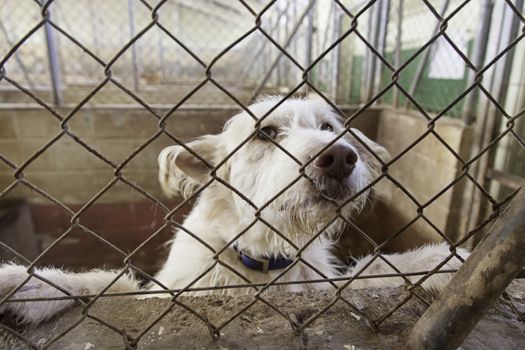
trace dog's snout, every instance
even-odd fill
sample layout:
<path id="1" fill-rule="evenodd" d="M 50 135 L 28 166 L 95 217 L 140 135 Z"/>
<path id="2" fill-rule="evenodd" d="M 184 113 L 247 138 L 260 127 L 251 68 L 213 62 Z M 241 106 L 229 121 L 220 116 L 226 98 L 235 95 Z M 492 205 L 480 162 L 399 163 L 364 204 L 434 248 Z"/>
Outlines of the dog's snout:
<path id="1" fill-rule="evenodd" d="M 351 174 L 358 159 L 356 152 L 348 146 L 344 145 L 333 145 L 316 158 L 313 164 L 316 168 L 320 170 L 323 175 L 330 177 L 339 181 L 343 180 Z"/>

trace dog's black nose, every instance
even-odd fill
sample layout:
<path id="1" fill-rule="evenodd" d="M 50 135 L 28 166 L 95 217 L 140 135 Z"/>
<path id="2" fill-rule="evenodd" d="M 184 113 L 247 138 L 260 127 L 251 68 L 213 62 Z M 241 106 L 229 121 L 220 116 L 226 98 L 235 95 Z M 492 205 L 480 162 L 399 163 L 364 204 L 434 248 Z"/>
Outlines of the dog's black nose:
<path id="1" fill-rule="evenodd" d="M 320 171 L 322 175 L 330 177 L 340 182 L 341 182 L 351 174 L 355 167 L 358 157 L 355 151 L 348 146 L 339 144 L 337 144 L 330 147 L 318 156 L 313 163 L 314 167 Z"/>

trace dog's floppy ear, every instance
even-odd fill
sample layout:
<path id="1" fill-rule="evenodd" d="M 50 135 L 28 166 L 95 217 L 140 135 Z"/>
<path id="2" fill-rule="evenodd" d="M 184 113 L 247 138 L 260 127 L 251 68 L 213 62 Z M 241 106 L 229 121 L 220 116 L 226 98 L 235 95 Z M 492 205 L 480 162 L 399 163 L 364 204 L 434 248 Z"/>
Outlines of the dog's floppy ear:
<path id="1" fill-rule="evenodd" d="M 352 132 L 357 135 L 357 137 L 367 145 L 377 156 L 383 160 L 383 162 L 386 162 L 391 159 L 391 155 L 390 154 L 384 147 L 373 141 L 365 135 L 359 130 L 354 128 L 351 128 Z"/>
<path id="2" fill-rule="evenodd" d="M 390 153 L 384 147 L 373 141 L 357 129 L 351 128 L 352 132 L 362 141 L 367 145 L 369 149 L 375 153 L 384 163 L 388 162 L 391 158 Z M 360 144 L 356 146 L 360 148 L 363 156 L 362 158 L 365 163 L 367 163 L 370 170 L 374 177 L 379 176 L 383 165 L 367 150 Z M 393 187 L 390 181 L 381 181 L 375 184 L 371 192 L 371 196 L 384 199 L 389 198 L 391 199 L 393 194 Z"/>
<path id="3" fill-rule="evenodd" d="M 179 194 L 186 198 L 190 195 L 197 186 L 207 180 L 211 169 L 208 165 L 181 145 L 167 147 L 161 151 L 158 158 L 159 168 L 159 180 L 162 188 L 165 193 L 170 196 L 175 196 Z M 203 159 L 212 167 L 220 160 L 220 135 L 206 135 L 197 140 L 185 145 Z"/>

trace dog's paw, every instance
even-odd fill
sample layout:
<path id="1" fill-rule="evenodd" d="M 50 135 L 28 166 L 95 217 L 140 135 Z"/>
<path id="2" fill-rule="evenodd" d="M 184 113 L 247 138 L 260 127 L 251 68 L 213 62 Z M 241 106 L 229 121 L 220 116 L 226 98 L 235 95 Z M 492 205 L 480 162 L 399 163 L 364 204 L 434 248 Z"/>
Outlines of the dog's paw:
<path id="1" fill-rule="evenodd" d="M 366 276 L 396 274 L 400 272 L 406 274 L 406 278 L 412 283 L 417 283 L 421 278 L 425 278 L 421 283 L 422 287 L 426 290 L 433 293 L 438 293 L 448 284 L 454 273 L 446 273 L 442 271 L 455 271 L 461 267 L 462 262 L 458 257 L 453 256 L 449 259 L 451 253 L 450 248 L 446 243 L 435 244 L 427 245 L 411 251 L 398 254 L 382 255 L 385 259 L 377 258 L 373 260 L 371 255 L 358 260 L 355 266 L 348 271 L 348 275 L 354 275 L 359 271 L 366 267 L 360 276 Z M 401 277 L 385 277 L 381 278 L 358 279 L 352 282 L 351 287 L 357 289 L 373 287 L 379 288 L 384 287 L 393 287 L 402 285 L 406 283 L 405 279 Z M 456 254 L 464 260 L 469 257 L 469 252 L 463 249 L 457 249 Z M 424 277 L 428 271 L 432 271 L 442 264 L 445 260 L 447 262 L 428 277 Z M 395 266 L 395 270 L 391 265 Z"/>

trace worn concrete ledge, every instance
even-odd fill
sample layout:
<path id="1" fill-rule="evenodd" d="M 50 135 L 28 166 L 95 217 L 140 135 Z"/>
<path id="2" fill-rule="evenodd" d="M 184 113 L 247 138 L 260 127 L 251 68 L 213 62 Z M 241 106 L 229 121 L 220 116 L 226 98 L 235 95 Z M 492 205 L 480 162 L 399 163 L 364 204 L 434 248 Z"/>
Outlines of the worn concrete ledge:
<path id="1" fill-rule="evenodd" d="M 425 304 L 413 298 L 390 317 L 375 331 L 344 302 L 339 301 L 298 335 L 294 333 L 289 321 L 270 307 L 261 302 L 257 302 L 221 330 L 219 339 L 213 341 L 210 331 L 204 322 L 182 307 L 177 306 L 143 336 L 138 344 L 138 349 L 345 349 L 385 349 L 404 348 L 405 338 L 413 325 L 426 309 Z M 125 332 L 130 338 L 135 338 L 164 311 L 172 305 L 168 299 L 158 299 L 132 300 L 128 298 L 106 298 L 96 302 L 88 313 L 114 325 L 115 331 L 90 318 L 86 318 L 64 336 L 54 342 L 49 349 L 87 350 L 92 349 L 125 349 L 124 337 L 115 330 Z M 462 346 L 463 349 L 525 349 L 525 326 L 505 303 L 498 303 L 481 321 Z M 264 298 L 296 322 L 301 323 L 330 303 L 334 297 L 332 292 L 319 293 L 263 293 Z M 232 297 L 211 296 L 207 297 L 183 297 L 179 300 L 189 306 L 217 327 L 225 322 L 253 301 L 253 296 L 238 296 Z M 360 291 L 347 291 L 342 295 L 372 319 L 384 314 L 407 294 L 402 288 L 390 289 L 372 289 Z M 34 344 L 45 347 L 63 332 L 82 319 L 80 308 L 76 308 L 37 329 L 19 328 L 17 329 Z M 521 312 L 525 311 L 525 281 L 513 283 L 508 292 L 515 298 L 515 304 Z M 4 330 L 0 330 L 0 349 L 25 349 L 29 347 Z"/>

